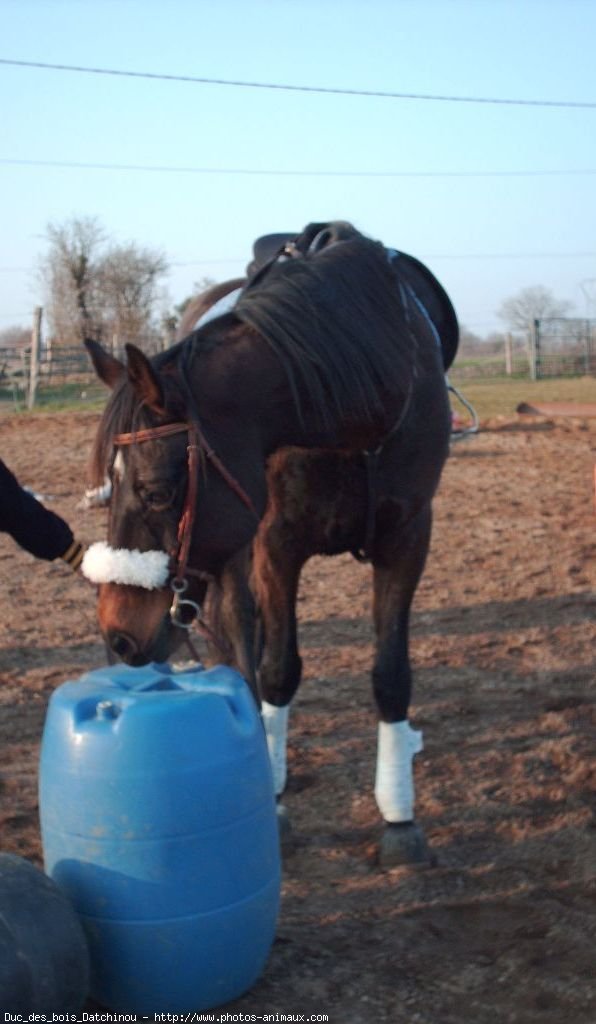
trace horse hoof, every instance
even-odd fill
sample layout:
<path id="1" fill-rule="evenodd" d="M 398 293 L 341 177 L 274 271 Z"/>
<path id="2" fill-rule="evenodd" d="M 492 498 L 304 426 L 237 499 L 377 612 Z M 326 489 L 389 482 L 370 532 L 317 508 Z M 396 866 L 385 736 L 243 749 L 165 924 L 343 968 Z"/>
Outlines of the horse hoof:
<path id="1" fill-rule="evenodd" d="M 422 830 L 414 821 L 405 823 L 386 823 L 379 850 L 379 863 L 382 868 L 390 868 L 399 866 L 422 867 L 433 867 L 434 861 Z"/>

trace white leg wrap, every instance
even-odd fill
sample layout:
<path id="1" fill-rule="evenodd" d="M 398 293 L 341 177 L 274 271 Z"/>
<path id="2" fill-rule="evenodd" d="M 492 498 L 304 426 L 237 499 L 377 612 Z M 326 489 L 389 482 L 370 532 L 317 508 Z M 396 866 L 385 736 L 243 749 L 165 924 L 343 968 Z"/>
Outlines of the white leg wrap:
<path id="1" fill-rule="evenodd" d="M 287 735 L 289 711 L 289 705 L 282 707 L 273 706 L 263 700 L 261 710 L 262 718 L 265 730 L 270 761 L 272 768 L 275 793 L 277 797 L 282 793 L 285 787 L 287 775 L 286 750 L 287 746 Z"/>
<path id="2" fill-rule="evenodd" d="M 393 723 L 379 722 L 375 794 L 378 807 L 386 822 L 395 823 L 411 821 L 414 817 L 414 800 L 413 761 L 414 755 L 423 749 L 422 733 L 412 729 L 408 721 Z"/>

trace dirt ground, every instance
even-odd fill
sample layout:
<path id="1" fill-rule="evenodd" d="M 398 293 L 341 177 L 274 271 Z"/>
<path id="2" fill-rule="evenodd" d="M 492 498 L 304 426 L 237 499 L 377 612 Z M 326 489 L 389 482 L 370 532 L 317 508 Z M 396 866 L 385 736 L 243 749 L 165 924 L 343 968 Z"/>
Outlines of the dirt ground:
<path id="1" fill-rule="evenodd" d="M 369 677 L 371 661 L 370 570 L 348 557 L 312 560 L 304 574 L 299 605 L 305 678 L 292 713 L 287 804 L 294 830 L 293 850 L 285 856 L 282 907 L 277 936 L 266 970 L 252 991 L 223 1009 L 233 1014 L 325 1014 L 336 1024 L 595 1024 L 596 842 L 594 757 L 596 681 L 596 520 L 593 491 L 596 421 L 521 421 L 493 421 L 479 436 L 454 446 L 437 499 L 433 551 L 414 606 L 412 648 L 416 682 L 412 723 L 424 731 L 425 749 L 416 762 L 417 814 L 436 856 L 436 866 L 426 870 L 379 870 L 375 860 L 380 824 L 373 794 L 376 727 Z M 48 696 L 58 684 L 106 661 L 95 623 L 93 590 L 60 566 L 36 561 L 2 534 L 0 542 L 0 848 L 41 862 L 36 795 L 38 748 Z M 71 521 L 83 541 L 104 537 L 105 510 L 77 511 L 96 416 L 57 414 L 0 420 L 0 452 L 9 465 Z"/>

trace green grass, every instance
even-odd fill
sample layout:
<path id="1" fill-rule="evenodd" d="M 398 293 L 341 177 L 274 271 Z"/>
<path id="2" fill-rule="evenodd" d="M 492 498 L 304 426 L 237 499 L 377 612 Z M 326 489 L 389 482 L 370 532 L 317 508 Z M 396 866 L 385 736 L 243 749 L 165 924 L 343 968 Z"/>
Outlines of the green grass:
<path id="1" fill-rule="evenodd" d="M 514 416 L 517 405 L 524 401 L 531 404 L 539 402 L 559 402 L 596 403 L 596 377 L 559 378 L 535 381 L 503 377 L 486 380 L 465 379 L 460 381 L 456 372 L 449 375 L 451 381 L 474 407 L 481 421 L 485 419 L 501 415 Z M 459 405 L 454 399 L 453 406 L 456 411 L 461 412 Z"/>
<path id="2" fill-rule="evenodd" d="M 108 393 L 107 389 L 95 382 L 88 384 L 77 382 L 67 382 L 55 387 L 40 388 L 37 396 L 36 411 L 47 409 L 53 411 L 76 410 L 100 410 L 104 407 Z"/>
<path id="3" fill-rule="evenodd" d="M 106 388 L 94 382 L 90 384 L 69 381 L 53 386 L 42 385 L 38 390 L 34 412 L 87 411 L 101 411 L 105 405 L 106 398 L 108 393 Z M 18 409 L 14 405 L 12 389 L 4 388 L 0 390 L 0 401 L 5 412 L 10 411 L 23 413 L 27 412 L 27 397 L 24 389 L 19 389 L 18 396 Z"/>

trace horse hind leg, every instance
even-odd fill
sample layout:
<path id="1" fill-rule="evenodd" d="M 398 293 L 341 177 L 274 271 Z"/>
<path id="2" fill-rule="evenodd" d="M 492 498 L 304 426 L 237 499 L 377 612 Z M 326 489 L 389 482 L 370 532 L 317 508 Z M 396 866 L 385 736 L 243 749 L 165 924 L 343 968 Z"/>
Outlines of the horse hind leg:
<path id="1" fill-rule="evenodd" d="M 430 540 L 431 512 L 428 505 L 406 529 L 391 531 L 377 546 L 374 560 L 374 620 L 377 642 L 372 678 L 374 694 L 379 716 L 375 795 L 385 826 L 380 845 L 379 860 L 382 867 L 391 867 L 403 864 L 429 865 L 431 858 L 423 832 L 415 820 L 414 809 L 415 801 L 413 767 L 414 755 L 422 750 L 422 734 L 411 728 L 408 719 L 412 682 L 409 648 L 409 619 L 411 603 L 424 568 Z"/>

